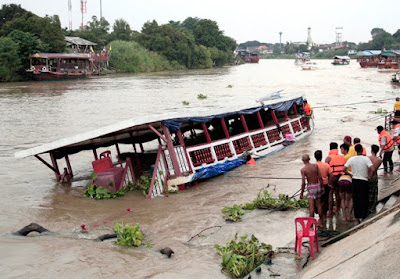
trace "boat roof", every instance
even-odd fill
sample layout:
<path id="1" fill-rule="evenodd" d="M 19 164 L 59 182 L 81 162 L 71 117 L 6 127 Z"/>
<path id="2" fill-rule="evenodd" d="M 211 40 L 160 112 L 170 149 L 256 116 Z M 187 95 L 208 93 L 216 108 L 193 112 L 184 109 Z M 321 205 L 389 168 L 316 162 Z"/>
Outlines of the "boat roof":
<path id="1" fill-rule="evenodd" d="M 395 50 L 397 51 L 392 50 L 394 51 L 386 51 L 382 52 L 382 54 L 380 55 L 387 56 L 393 56 L 400 55 L 400 51 Z"/>
<path id="2" fill-rule="evenodd" d="M 91 58 L 90 54 L 82 53 L 35 53 L 37 54 L 32 54 L 28 57 L 32 58 L 36 58 L 55 59 L 59 58 L 70 59 L 89 59 Z"/>
<path id="3" fill-rule="evenodd" d="M 381 54 L 383 52 L 380 50 L 363 50 L 365 51 L 360 51 L 355 55 L 360 56 L 376 56 Z"/>
<path id="4" fill-rule="evenodd" d="M 98 44 L 89 41 L 85 39 L 79 37 L 65 36 L 65 41 L 70 45 L 72 44 L 84 46 L 88 46 L 90 45 L 95 46 Z"/>
<path id="5" fill-rule="evenodd" d="M 234 108 L 230 107 L 211 110 L 209 108 L 201 110 L 169 113 L 152 115 L 141 117 L 136 117 L 111 125 L 103 127 L 98 129 L 48 143 L 32 148 L 15 153 L 15 158 L 22 158 L 50 152 L 53 151 L 57 159 L 61 158 L 68 154 L 73 154 L 83 150 L 90 150 L 94 148 L 110 146 L 117 143 L 121 143 L 132 144 L 132 136 L 136 143 L 148 142 L 158 137 L 153 131 L 149 129 L 148 125 L 152 125 L 155 129 L 160 130 L 162 121 L 173 120 L 181 121 L 185 119 L 204 117 L 220 116 L 228 113 L 237 112 L 250 109 L 266 107 L 278 108 L 280 104 L 292 102 L 298 102 L 302 103 L 303 97 L 301 93 L 294 96 L 287 96 L 276 99 L 276 92 L 271 94 L 270 100 L 264 100 L 267 98 L 259 98 L 264 101 L 257 104 L 242 105 Z"/>
<path id="6" fill-rule="evenodd" d="M 339 59 L 350 60 L 350 57 L 348 56 L 339 56 L 337 55 L 333 58 L 335 59 Z"/>

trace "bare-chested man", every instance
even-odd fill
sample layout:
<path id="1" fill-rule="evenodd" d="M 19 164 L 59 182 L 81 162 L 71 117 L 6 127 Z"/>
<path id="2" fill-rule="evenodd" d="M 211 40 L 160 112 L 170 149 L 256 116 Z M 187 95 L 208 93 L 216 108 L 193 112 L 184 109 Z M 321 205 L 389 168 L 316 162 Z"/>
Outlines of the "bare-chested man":
<path id="1" fill-rule="evenodd" d="M 322 215 L 321 196 L 323 193 L 323 184 L 321 175 L 317 164 L 311 164 L 309 155 L 305 154 L 302 156 L 302 160 L 305 166 L 301 169 L 302 181 L 300 199 L 302 199 L 304 192 L 307 178 L 307 194 L 309 205 L 309 216 L 314 217 L 315 206 L 317 206 L 318 214 L 320 218 L 319 225 L 322 226 Z"/>
<path id="2" fill-rule="evenodd" d="M 369 213 L 371 213 L 375 211 L 375 207 L 377 202 L 378 194 L 378 182 L 377 171 L 382 163 L 382 159 L 380 159 L 377 155 L 379 151 L 379 146 L 375 145 L 371 145 L 371 156 L 367 156 L 371 161 L 373 165 L 373 169 L 374 171 L 371 179 L 369 182 L 369 205 L 368 210 L 369 208 Z"/>

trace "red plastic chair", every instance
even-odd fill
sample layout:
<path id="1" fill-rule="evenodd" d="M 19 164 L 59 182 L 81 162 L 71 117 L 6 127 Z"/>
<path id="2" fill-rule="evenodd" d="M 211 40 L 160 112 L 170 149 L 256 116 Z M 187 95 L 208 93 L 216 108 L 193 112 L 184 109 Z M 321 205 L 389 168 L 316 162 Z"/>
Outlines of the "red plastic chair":
<path id="1" fill-rule="evenodd" d="M 100 154 L 100 159 L 108 157 L 111 157 L 111 151 L 108 150 L 103 152 Z"/>
<path id="2" fill-rule="evenodd" d="M 295 247 L 295 251 L 299 250 L 298 251 L 298 255 L 300 258 L 303 237 L 308 237 L 310 241 L 309 240 L 310 244 L 311 258 L 314 259 L 314 238 L 316 243 L 317 252 L 319 252 L 318 238 L 317 231 L 317 221 L 315 218 L 309 217 L 300 217 L 295 219 L 296 236 Z"/>

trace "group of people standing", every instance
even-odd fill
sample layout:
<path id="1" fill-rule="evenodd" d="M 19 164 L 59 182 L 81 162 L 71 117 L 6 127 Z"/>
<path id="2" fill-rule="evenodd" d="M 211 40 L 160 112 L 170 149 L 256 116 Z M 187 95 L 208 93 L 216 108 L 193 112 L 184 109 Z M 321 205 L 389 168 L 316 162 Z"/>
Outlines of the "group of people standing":
<path id="1" fill-rule="evenodd" d="M 354 138 L 353 143 L 350 136 L 346 136 L 340 146 L 335 142 L 330 142 L 330 151 L 324 162 L 322 160 L 323 155 L 321 150 L 315 151 L 314 156 L 316 164 L 310 163 L 310 156 L 306 154 L 302 156 L 302 160 L 305 166 L 301 169 L 302 181 L 300 198 L 303 198 L 306 184 L 307 186 L 307 196 L 309 203 L 309 216 L 313 217 L 316 210 L 319 216 L 319 226 L 323 226 L 327 218 L 331 217 L 341 211 L 343 220 L 348 221 L 356 221 L 359 223 L 366 218 L 369 213 L 374 211 L 376 205 L 378 193 L 378 181 L 377 172 L 382 162 L 384 162 L 385 176 L 389 172 L 387 164 L 389 163 L 389 167 L 392 172 L 393 164 L 391 157 L 393 141 L 389 134 L 378 126 L 377 128 L 380 146 L 376 145 L 371 145 L 371 155 L 367 157 L 367 151 L 361 144 L 360 138 Z M 382 153 L 384 160 L 381 160 Z M 390 154 L 390 161 L 388 158 Z"/>

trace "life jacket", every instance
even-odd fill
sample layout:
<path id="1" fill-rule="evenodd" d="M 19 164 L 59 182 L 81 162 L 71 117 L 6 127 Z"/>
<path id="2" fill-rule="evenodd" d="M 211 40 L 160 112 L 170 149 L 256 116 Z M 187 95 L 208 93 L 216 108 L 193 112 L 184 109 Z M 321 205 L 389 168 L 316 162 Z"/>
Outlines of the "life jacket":
<path id="1" fill-rule="evenodd" d="M 343 155 L 339 155 L 338 150 L 339 149 L 333 149 L 329 151 L 329 156 L 331 159 L 329 163 L 331 170 L 332 175 L 336 176 L 337 175 L 342 175 L 343 173 L 344 166 L 346 162 L 346 161 Z"/>
<path id="2" fill-rule="evenodd" d="M 390 150 L 393 148 L 394 144 L 393 140 L 392 140 L 390 135 L 384 130 L 383 129 L 379 135 L 379 144 L 382 145 L 382 138 L 385 137 L 386 137 L 386 144 L 383 149 L 383 152 Z"/>
<path id="3" fill-rule="evenodd" d="M 255 158 L 251 158 L 250 160 L 246 162 L 246 164 L 251 165 L 255 165 L 256 163 L 254 159 Z"/>
<path id="4" fill-rule="evenodd" d="M 364 147 L 363 146 L 362 155 L 364 156 L 368 155 L 367 154 L 366 148 Z M 360 143 L 355 143 L 357 144 L 353 144 L 355 145 L 353 146 L 360 145 Z"/>
<path id="5" fill-rule="evenodd" d="M 310 105 L 311 104 L 306 103 L 308 104 L 303 104 L 303 108 L 304 112 L 306 115 L 310 115 L 312 111 L 312 109 Z"/>
<path id="6" fill-rule="evenodd" d="M 397 135 L 396 141 L 395 139 L 396 144 L 400 144 L 400 135 L 398 137 Z M 400 124 L 396 124 L 394 128 L 393 127 L 393 131 L 396 131 L 397 128 L 400 128 Z"/>

